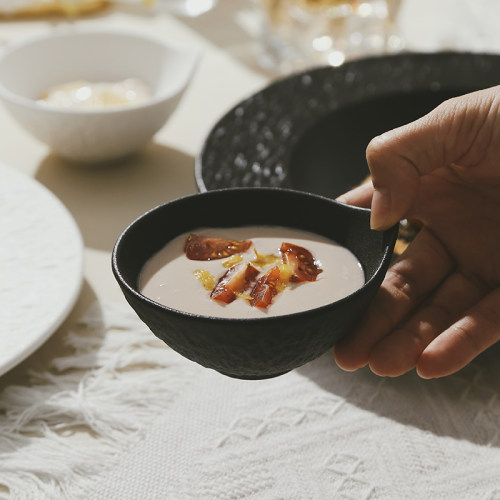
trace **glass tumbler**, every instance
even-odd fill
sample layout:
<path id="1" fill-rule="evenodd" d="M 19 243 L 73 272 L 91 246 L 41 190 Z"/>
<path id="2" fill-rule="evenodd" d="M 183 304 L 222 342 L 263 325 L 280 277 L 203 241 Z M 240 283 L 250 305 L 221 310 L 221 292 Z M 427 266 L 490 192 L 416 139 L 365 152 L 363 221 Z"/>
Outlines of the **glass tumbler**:
<path id="1" fill-rule="evenodd" d="M 262 67 L 282 73 L 286 73 L 317 65 L 327 65 L 338 66 L 348 59 L 368 55 L 397 52 L 403 49 L 404 43 L 396 31 L 395 20 L 400 0 L 259 0 L 262 18 L 261 29 L 261 51 L 259 55 L 259 62 Z"/>

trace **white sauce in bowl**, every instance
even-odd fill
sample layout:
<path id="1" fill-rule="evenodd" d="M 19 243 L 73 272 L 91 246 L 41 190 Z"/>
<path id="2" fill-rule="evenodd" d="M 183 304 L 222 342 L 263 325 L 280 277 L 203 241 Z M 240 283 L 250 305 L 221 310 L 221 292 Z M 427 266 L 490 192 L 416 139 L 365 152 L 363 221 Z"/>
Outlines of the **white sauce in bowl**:
<path id="1" fill-rule="evenodd" d="M 152 96 L 152 91 L 144 82 L 136 78 L 130 78 L 117 82 L 99 82 L 93 83 L 86 81 L 78 81 L 70 82 L 50 88 L 40 98 L 37 102 L 64 108 L 73 108 L 90 110 L 114 107 L 130 106 L 144 101 Z"/>
<path id="2" fill-rule="evenodd" d="M 252 307 L 245 299 L 238 299 L 228 304 L 212 300 L 210 294 L 193 274 L 199 270 L 207 270 L 215 277 L 215 281 L 228 270 L 221 265 L 226 259 L 203 261 L 189 260 L 184 253 L 184 246 L 189 233 L 181 235 L 170 242 L 144 265 L 139 282 L 139 288 L 142 294 L 159 303 L 181 311 L 208 316 L 232 318 L 254 318 L 282 315 L 311 309 L 334 302 L 349 295 L 364 285 L 365 279 L 361 265 L 355 256 L 347 249 L 326 238 L 315 234 L 283 227 L 265 226 L 244 226 L 236 228 L 201 228 L 190 232 L 202 235 L 237 240 L 252 240 L 253 244 L 248 251 L 242 254 L 244 261 L 251 262 L 255 257 L 254 247 L 260 254 L 273 254 L 280 255 L 279 250 L 283 241 L 304 247 L 311 252 L 320 265 L 322 271 L 313 282 L 290 283 L 284 290 L 275 296 L 271 305 L 266 309 Z M 258 269 L 263 272 L 267 269 Z"/>

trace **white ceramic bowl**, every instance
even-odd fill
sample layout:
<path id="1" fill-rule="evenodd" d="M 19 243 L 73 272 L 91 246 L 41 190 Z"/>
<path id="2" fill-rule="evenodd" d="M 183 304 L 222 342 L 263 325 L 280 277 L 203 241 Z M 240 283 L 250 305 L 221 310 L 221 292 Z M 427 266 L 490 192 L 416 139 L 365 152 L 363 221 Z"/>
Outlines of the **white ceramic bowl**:
<path id="1" fill-rule="evenodd" d="M 142 148 L 165 123 L 177 105 L 197 65 L 199 55 L 197 51 L 179 48 L 168 44 L 161 40 L 140 34 L 121 31 L 86 30 L 82 31 L 57 32 L 8 45 L 0 57 L 0 96 L 13 117 L 32 135 L 49 145 L 56 154 L 76 161 L 93 162 L 119 158 Z M 134 105 L 120 107 L 86 110 L 58 107 L 37 102 L 40 96 L 53 86 L 79 80 L 87 80 L 93 82 L 109 82 L 120 81 L 127 78 L 139 78 L 152 88 L 152 97 Z"/>

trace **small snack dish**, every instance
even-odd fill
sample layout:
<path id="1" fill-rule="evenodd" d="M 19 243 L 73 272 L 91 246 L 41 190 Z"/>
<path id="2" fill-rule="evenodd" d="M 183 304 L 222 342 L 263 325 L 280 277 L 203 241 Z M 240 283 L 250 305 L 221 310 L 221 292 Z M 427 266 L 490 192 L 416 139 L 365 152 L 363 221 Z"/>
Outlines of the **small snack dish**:
<path id="1" fill-rule="evenodd" d="M 112 257 L 113 273 L 127 301 L 153 333 L 169 346 L 187 358 L 230 377 L 245 379 L 262 379 L 280 375 L 311 361 L 331 349 L 340 338 L 347 335 L 366 308 L 379 288 L 391 260 L 398 231 L 397 225 L 384 232 L 370 230 L 370 210 L 349 206 L 328 198 L 303 192 L 278 188 L 228 188 L 186 196 L 156 207 L 139 217 L 126 228 L 116 242 Z M 200 227 L 235 227 L 248 225 L 284 226 L 317 234 L 328 238 L 348 249 L 356 256 L 364 271 L 365 283 L 361 288 L 344 298 L 317 308 L 282 315 L 240 319 L 207 316 L 183 312 L 160 304 L 148 298 L 140 292 L 138 283 L 144 264 L 171 240 L 180 235 Z"/>
<path id="2" fill-rule="evenodd" d="M 54 153 L 71 160 L 88 163 L 107 161 L 125 156 L 142 148 L 166 122 L 176 107 L 198 63 L 199 55 L 197 51 L 172 46 L 160 39 L 135 32 L 96 29 L 53 32 L 7 45 L 0 57 L 0 97 L 11 114 L 29 133 L 49 146 Z M 61 107 L 53 104 L 40 102 L 41 96 L 54 87 L 78 81 L 114 83 L 137 78 L 150 89 L 151 93 L 146 99 L 123 106 L 98 107 L 90 109 L 83 109 L 76 107 Z"/>

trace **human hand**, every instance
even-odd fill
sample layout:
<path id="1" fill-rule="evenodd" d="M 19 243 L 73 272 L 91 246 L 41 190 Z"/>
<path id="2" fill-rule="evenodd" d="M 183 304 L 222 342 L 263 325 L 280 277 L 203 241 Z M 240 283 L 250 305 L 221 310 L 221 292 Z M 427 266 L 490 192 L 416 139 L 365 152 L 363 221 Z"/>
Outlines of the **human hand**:
<path id="1" fill-rule="evenodd" d="M 335 358 L 341 368 L 352 370 L 368 365 L 375 374 L 390 376 L 398 376 L 414 368 L 422 378 L 441 377 L 458 371 L 484 350 L 500 339 L 500 86 L 446 101 L 423 118 L 373 139 L 367 149 L 367 159 L 373 181 L 341 196 L 339 200 L 350 204 L 372 208 L 371 223 L 374 229 L 384 230 L 402 219 L 419 220 L 424 227 L 404 253 L 392 264 L 377 295 L 355 330 L 335 346 Z"/>

